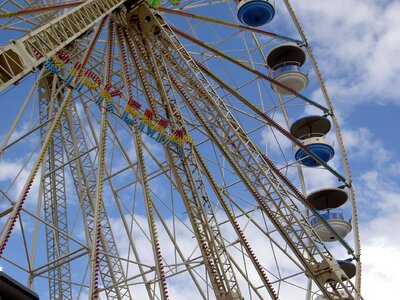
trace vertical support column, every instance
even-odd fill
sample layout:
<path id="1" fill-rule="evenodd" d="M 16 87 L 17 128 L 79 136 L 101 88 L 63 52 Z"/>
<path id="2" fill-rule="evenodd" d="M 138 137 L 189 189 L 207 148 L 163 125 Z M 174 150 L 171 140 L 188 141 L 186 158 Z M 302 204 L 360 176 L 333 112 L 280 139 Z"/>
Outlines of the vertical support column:
<path id="1" fill-rule="evenodd" d="M 65 188 L 65 179 L 64 168 L 60 167 L 64 165 L 64 156 L 62 138 L 62 127 L 58 124 L 51 141 L 45 159 L 42 166 L 42 177 L 44 213 L 45 221 L 58 229 L 66 235 L 62 234 L 46 225 L 47 261 L 51 262 L 69 253 L 69 243 L 66 237 L 68 233 L 67 210 Z M 43 124 L 57 113 L 62 97 L 62 90 L 58 93 L 55 91 L 59 90 L 61 84 L 57 76 L 52 75 L 48 75 L 41 78 L 39 82 L 39 102 L 40 122 Z M 70 284 L 71 278 L 69 262 L 61 263 L 57 262 L 57 266 L 49 271 L 49 295 L 50 299 L 72 299 L 72 293 Z M 41 138 L 42 144 L 49 126 L 42 126 L 40 130 Z"/>
<path id="2" fill-rule="evenodd" d="M 103 198 L 104 176 L 106 146 L 107 128 L 107 121 L 108 117 L 106 108 L 102 107 L 101 109 L 102 115 L 101 119 L 100 140 L 98 147 L 98 160 L 95 195 L 94 208 L 94 213 L 93 211 L 94 218 L 92 234 L 92 243 L 90 255 L 90 276 L 89 299 L 94 300 L 99 298 L 98 284 L 100 272 L 100 258 L 99 253 L 101 250 L 100 246 L 101 244 L 101 233 L 102 229 L 101 224 L 101 212 L 103 208 Z"/>

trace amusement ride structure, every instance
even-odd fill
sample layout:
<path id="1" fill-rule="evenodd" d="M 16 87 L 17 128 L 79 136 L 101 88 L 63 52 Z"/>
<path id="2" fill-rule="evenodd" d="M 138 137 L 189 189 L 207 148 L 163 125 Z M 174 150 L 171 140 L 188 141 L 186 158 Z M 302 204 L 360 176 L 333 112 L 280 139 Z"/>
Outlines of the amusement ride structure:
<path id="1" fill-rule="evenodd" d="M 216 1 L 102 0 L 73 1 L 11 0 L 0 3 L 0 101 L 1 105 L 0 152 L 0 298 L 5 299 L 270 299 L 361 299 L 361 265 L 357 212 L 351 177 L 339 126 L 323 79 L 310 46 L 289 0 L 270 2 L 263 0 Z"/>

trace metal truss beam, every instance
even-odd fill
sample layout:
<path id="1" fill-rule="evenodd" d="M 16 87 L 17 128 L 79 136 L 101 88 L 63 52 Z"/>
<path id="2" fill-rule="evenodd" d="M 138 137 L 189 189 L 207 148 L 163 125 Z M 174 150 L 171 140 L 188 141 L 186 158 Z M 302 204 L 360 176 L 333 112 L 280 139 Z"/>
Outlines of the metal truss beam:
<path id="1" fill-rule="evenodd" d="M 68 159 L 72 161 L 70 165 L 71 172 L 78 195 L 86 223 L 86 234 L 88 242 L 92 244 L 96 241 L 90 241 L 93 235 L 95 216 L 94 199 L 96 191 L 96 168 L 88 152 L 88 147 L 83 130 L 83 126 L 79 118 L 75 105 L 71 105 L 63 122 L 65 146 Z M 130 292 L 126 284 L 126 278 L 123 270 L 121 261 L 116 257 L 119 257 L 116 244 L 112 233 L 110 224 L 104 206 L 100 213 L 101 234 L 100 238 L 101 242 L 100 246 L 101 252 L 99 255 L 100 267 L 99 273 L 104 285 L 107 299 L 122 299 L 125 297 L 131 297 Z M 115 288 L 107 289 L 108 286 L 116 286 Z M 103 254 L 108 252 L 110 255 Z M 82 153 L 88 153 L 83 156 Z"/>
<path id="2" fill-rule="evenodd" d="M 65 235 L 53 230 L 51 226 L 46 226 L 47 258 L 49 262 L 55 261 L 69 253 L 69 242 L 66 236 L 68 233 L 67 210 L 65 188 L 65 179 L 64 168 L 58 168 L 64 164 L 64 154 L 62 144 L 62 129 L 59 125 L 54 133 L 52 140 L 49 146 L 42 170 L 43 200 L 45 221 L 53 225 L 65 233 Z M 60 84 L 58 76 L 48 75 L 41 78 L 39 84 L 39 101 L 40 123 L 45 123 L 55 115 L 59 108 L 60 100 L 60 94 L 56 94 Z M 70 262 L 65 262 L 49 270 L 49 297 L 51 300 L 56 299 L 72 299 L 72 293 L 71 286 L 67 283 L 71 281 L 70 266 Z M 40 130 L 42 143 L 47 133 L 47 126 L 42 126 Z M 47 176 L 43 175 L 53 169 L 58 169 Z"/>
<path id="3" fill-rule="evenodd" d="M 84 2 L 79 6 L 68 11 L 59 17 L 49 22 L 18 40 L 11 41 L 8 45 L 0 49 L 0 91 L 4 90 L 9 85 L 15 83 L 34 70 L 47 59 L 89 30 L 91 28 L 105 16 L 106 16 L 126 1 L 124 0 L 90 0 Z"/>

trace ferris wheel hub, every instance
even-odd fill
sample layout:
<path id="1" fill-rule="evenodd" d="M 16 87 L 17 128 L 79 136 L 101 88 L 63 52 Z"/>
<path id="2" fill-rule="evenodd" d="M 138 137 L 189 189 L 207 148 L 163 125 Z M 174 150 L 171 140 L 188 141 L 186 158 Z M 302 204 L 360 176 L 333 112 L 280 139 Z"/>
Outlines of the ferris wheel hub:
<path id="1" fill-rule="evenodd" d="M 258 27 L 264 25 L 268 23 L 273 19 L 275 14 L 275 10 L 272 4 L 265 0 L 243 0 L 239 2 L 237 15 L 239 19 L 243 24 L 253 27 Z"/>

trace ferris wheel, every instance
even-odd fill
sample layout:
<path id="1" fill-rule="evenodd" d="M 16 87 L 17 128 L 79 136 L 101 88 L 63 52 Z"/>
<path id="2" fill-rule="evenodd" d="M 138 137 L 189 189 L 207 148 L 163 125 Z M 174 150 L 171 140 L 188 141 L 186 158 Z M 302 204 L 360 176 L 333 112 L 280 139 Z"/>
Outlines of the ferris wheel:
<path id="1" fill-rule="evenodd" d="M 215 1 L 104 0 L 70 1 L 13 0 L 0 3 L 0 101 L 1 105 L 0 152 L 0 298 L 9 299 L 330 299 L 361 299 L 361 269 L 357 211 L 351 177 L 337 119 L 313 53 L 289 0 L 273 3 L 265 0 Z"/>

